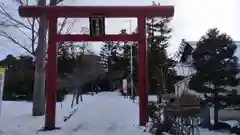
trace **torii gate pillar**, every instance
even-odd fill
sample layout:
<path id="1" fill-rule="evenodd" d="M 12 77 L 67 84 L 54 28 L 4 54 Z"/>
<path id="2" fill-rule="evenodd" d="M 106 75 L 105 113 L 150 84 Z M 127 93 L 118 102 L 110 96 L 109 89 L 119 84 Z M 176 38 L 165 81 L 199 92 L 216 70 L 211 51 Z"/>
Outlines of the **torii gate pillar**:
<path id="1" fill-rule="evenodd" d="M 147 53 L 147 47 L 148 49 L 146 34 L 146 18 L 143 16 L 139 17 L 138 18 L 138 22 L 137 20 L 138 28 L 139 39 L 138 42 L 138 54 L 139 58 L 138 63 L 138 76 L 139 80 L 138 81 L 139 99 L 139 103 L 140 125 L 143 126 L 143 125 L 145 126 L 148 121 L 149 117 L 148 119 L 148 71 L 147 64 L 148 66 Z"/>
<path id="2" fill-rule="evenodd" d="M 147 51 L 146 24 L 146 17 L 172 17 L 174 13 L 174 6 L 19 6 L 19 13 L 21 17 L 37 17 L 46 16 L 49 22 L 48 54 L 46 93 L 47 97 L 46 105 L 45 126 L 45 130 L 51 130 L 55 129 L 56 100 L 57 80 L 57 42 L 72 41 L 76 42 L 77 41 L 138 41 L 138 73 L 139 107 L 139 113 L 140 119 L 139 124 L 144 127 L 148 120 L 148 72 L 147 63 Z M 78 18 L 83 17 L 87 18 L 92 16 L 111 17 L 119 17 L 123 18 L 127 17 L 134 18 L 134 17 L 138 19 L 138 29 L 136 34 L 128 35 L 116 34 L 118 35 L 108 35 L 102 36 L 92 37 L 88 35 L 69 34 L 67 35 L 57 34 L 57 18 L 61 17 L 74 18 Z"/>

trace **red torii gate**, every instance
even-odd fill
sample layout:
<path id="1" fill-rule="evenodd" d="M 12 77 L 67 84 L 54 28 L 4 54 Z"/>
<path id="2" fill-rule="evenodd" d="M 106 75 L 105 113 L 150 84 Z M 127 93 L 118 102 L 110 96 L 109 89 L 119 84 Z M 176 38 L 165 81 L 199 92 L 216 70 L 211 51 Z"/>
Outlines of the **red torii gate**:
<path id="1" fill-rule="evenodd" d="M 61 41 L 138 41 L 138 57 L 139 55 L 138 64 L 138 76 L 139 80 L 138 87 L 139 91 L 140 125 L 145 125 L 148 121 L 148 115 L 147 111 L 148 101 L 148 80 L 147 57 L 147 50 L 146 27 L 146 17 L 172 17 L 174 13 L 174 6 L 19 6 L 19 13 L 21 17 L 39 17 L 44 16 L 48 19 L 49 23 L 48 44 L 48 52 L 47 77 L 46 96 L 47 94 L 46 103 L 45 129 L 50 130 L 55 129 L 56 100 L 57 81 L 56 83 L 57 75 L 57 42 Z M 111 17 L 117 17 L 121 18 L 130 17 L 134 17 L 138 19 L 137 23 L 138 25 L 137 30 L 139 31 L 135 34 L 129 35 L 120 35 L 122 34 L 113 35 L 95 36 L 74 34 L 57 34 L 57 18 L 62 17 L 74 18 L 87 17 L 87 18 L 92 16 Z"/>

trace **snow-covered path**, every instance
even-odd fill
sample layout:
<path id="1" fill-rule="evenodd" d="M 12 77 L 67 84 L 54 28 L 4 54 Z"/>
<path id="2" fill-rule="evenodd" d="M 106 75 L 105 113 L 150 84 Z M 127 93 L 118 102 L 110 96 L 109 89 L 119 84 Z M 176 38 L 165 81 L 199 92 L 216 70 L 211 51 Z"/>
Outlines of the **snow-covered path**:
<path id="1" fill-rule="evenodd" d="M 56 119 L 57 123 L 57 126 L 61 127 L 61 130 L 48 132 L 36 132 L 44 125 L 44 117 L 31 117 L 31 103 L 21 102 L 4 102 L 3 107 L 3 113 L 1 117 L 0 124 L 0 135 L 31 135 L 35 134 L 44 135 L 150 135 L 142 131 L 141 131 L 137 125 L 138 123 L 138 107 L 139 106 L 127 99 L 125 99 L 116 92 L 104 92 L 94 96 L 88 95 L 84 95 L 84 102 L 80 103 L 77 107 L 79 108 L 78 112 L 73 115 L 67 122 L 63 122 L 63 117 L 67 115 L 72 109 L 69 108 L 71 100 L 69 97 L 63 102 L 63 108 L 61 108 L 59 102 L 57 105 L 57 115 Z"/>
<path id="2" fill-rule="evenodd" d="M 101 93 L 98 95 L 94 96 L 95 100 L 89 100 L 84 103 L 88 104 L 80 108 L 79 112 L 71 119 L 68 122 L 67 126 L 63 126 L 63 130 L 64 128 L 68 129 L 72 129 L 73 133 L 73 135 L 75 135 L 74 132 L 79 135 L 78 131 L 85 135 L 97 135 L 95 134 L 102 135 L 135 135 L 144 134 L 139 130 L 136 125 L 138 122 L 138 108 L 135 104 L 128 100 L 123 98 L 123 97 L 116 95 L 118 94 L 114 92 L 112 93 Z"/>

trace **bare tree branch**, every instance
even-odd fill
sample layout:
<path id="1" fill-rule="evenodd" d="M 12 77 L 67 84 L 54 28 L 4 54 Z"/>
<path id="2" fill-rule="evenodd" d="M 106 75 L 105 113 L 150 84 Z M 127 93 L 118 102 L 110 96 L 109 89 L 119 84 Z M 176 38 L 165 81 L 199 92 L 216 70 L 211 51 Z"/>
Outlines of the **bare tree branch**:
<path id="1" fill-rule="evenodd" d="M 74 25 L 76 21 L 74 18 L 73 22 L 70 23 L 67 29 L 66 33 L 71 33 L 69 32 L 73 29 L 72 28 Z"/>
<path id="2" fill-rule="evenodd" d="M 13 15 L 12 15 L 9 13 L 4 5 L 5 4 L 0 4 L 0 15 L 4 16 L 10 20 L 16 23 L 15 24 L 16 26 L 17 24 L 20 28 L 21 26 L 27 29 L 32 30 L 31 27 L 28 26 L 24 23 L 14 18 Z M 34 30 L 36 33 L 38 32 Z"/>
<path id="3" fill-rule="evenodd" d="M 82 58 L 81 66 L 80 67 L 76 67 L 74 71 L 73 72 L 69 74 L 65 74 L 67 78 L 66 79 L 60 78 L 58 81 L 59 87 L 65 88 L 71 91 L 72 93 L 74 90 L 74 93 L 77 88 L 78 92 L 82 93 L 82 91 L 81 87 L 85 84 L 90 82 L 94 82 L 103 72 L 101 70 L 101 65 L 100 65 L 96 55 L 83 55 Z"/>
<path id="4" fill-rule="evenodd" d="M 21 0 L 11 0 L 12 2 L 17 4 L 24 5 L 24 2 Z M 28 4 L 28 0 L 26 0 L 27 5 Z"/>
<path id="5" fill-rule="evenodd" d="M 20 20 L 16 19 L 14 15 L 10 13 L 12 12 L 8 6 L 3 3 L 0 3 L 0 14 L 1 18 L 0 23 L 0 28 L 6 29 L 4 30 L 0 30 L 0 36 L 7 38 L 15 44 L 19 46 L 32 55 L 36 54 L 35 53 L 36 40 L 38 37 L 38 31 L 37 33 L 38 26 L 37 28 L 38 24 L 35 22 L 38 22 L 38 19 L 34 18 L 29 18 L 25 19 L 26 21 L 27 22 Z M 19 39 L 14 38 L 12 34 L 11 34 L 11 29 L 7 29 L 10 28 L 17 30 L 17 32 L 21 32 L 18 34 L 21 35 L 25 37 L 29 41 L 31 42 L 27 43 L 21 43 L 20 41 L 24 40 L 21 38 L 17 38 Z M 30 1 L 26 0 L 11 0 L 12 4 L 21 5 L 28 5 Z M 30 35 L 27 31 L 30 31 L 31 33 Z M 15 11 L 16 10 L 12 11 L 15 12 Z M 6 32 L 9 31 L 10 31 L 10 32 Z"/>
<path id="6" fill-rule="evenodd" d="M 17 11 L 13 10 L 9 8 L 6 4 L 2 3 L 0 3 L 0 36 L 1 36 L 8 39 L 17 45 L 24 49 L 24 50 L 32 55 L 35 55 L 36 48 L 38 36 L 38 34 L 39 18 L 27 18 L 23 20 L 17 19 L 13 13 Z M 59 34 L 64 32 L 65 33 L 70 33 L 76 20 L 71 21 L 70 22 L 68 18 L 64 18 L 59 27 L 60 27 Z M 30 42 L 24 43 L 22 43 L 22 39 L 20 39 L 14 38 L 12 34 L 16 34 L 14 33 L 11 34 L 11 29 L 15 29 L 16 31 L 20 33 L 18 34 L 23 36 Z M 27 5 L 29 4 L 29 0 L 9 0 L 15 5 Z M 62 1 L 64 0 L 51 0 L 49 5 L 54 4 L 52 5 L 60 4 L 58 3 L 63 4 Z M 61 42 L 63 43 L 59 43 L 59 47 L 61 48 L 67 42 Z M 37 4 L 41 4 L 40 1 L 36 0 Z"/>
<path id="7" fill-rule="evenodd" d="M 24 45 L 19 42 L 13 37 L 11 37 L 13 36 L 5 32 L 1 32 L 3 33 L 0 33 L 0 36 L 2 36 L 8 39 L 14 43 L 18 45 L 26 51 L 32 55 L 34 54 L 30 51 L 29 50 L 29 49 L 24 46 Z"/>
<path id="8" fill-rule="evenodd" d="M 60 29 L 58 33 L 59 34 L 63 31 L 64 27 L 67 23 L 67 18 L 64 18 L 64 19 L 60 27 Z"/>
<path id="9" fill-rule="evenodd" d="M 32 37 L 31 37 L 22 30 L 20 28 L 16 27 L 16 31 L 17 30 L 26 37 L 30 40 L 32 40 Z"/>
<path id="10" fill-rule="evenodd" d="M 64 33 L 69 34 L 70 34 L 71 31 L 76 21 L 77 20 L 72 20 L 74 21 L 70 22 L 70 24 L 68 23 L 67 18 L 64 18 L 64 19 L 60 27 L 60 29 L 58 33 L 59 34 L 61 34 L 63 32 L 64 28 L 67 24 L 69 24 L 67 28 L 66 27 L 66 32 Z M 62 47 L 67 45 L 66 42 L 59 42 L 59 49 L 64 48 Z M 68 47 L 70 47 L 69 44 Z"/>

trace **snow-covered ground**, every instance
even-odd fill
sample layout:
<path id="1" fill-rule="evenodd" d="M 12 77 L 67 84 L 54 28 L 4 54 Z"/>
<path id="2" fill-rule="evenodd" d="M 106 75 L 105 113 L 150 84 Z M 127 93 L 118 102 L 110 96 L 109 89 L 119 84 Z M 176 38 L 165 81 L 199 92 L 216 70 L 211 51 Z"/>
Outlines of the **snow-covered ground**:
<path id="1" fill-rule="evenodd" d="M 68 121 L 64 122 L 64 116 L 68 116 L 74 109 L 70 108 L 71 98 L 70 96 L 67 96 L 65 100 L 62 104 L 62 109 L 60 103 L 57 103 L 57 108 L 56 125 L 62 128 L 59 130 L 52 131 L 46 132 L 39 132 L 38 130 L 42 128 L 44 124 L 44 117 L 32 117 L 31 112 L 32 104 L 27 102 L 13 102 L 9 101 L 3 102 L 1 118 L 0 119 L 0 135 L 32 135 L 36 134 L 41 135 L 149 135 L 151 134 L 142 131 L 138 126 L 138 104 L 134 103 L 128 99 L 124 99 L 118 92 L 104 92 L 94 96 L 88 95 L 84 95 L 83 98 L 84 101 L 74 107 L 79 109 Z M 201 130 L 201 135 L 226 135 L 228 134 L 211 132 L 205 130 Z"/>

